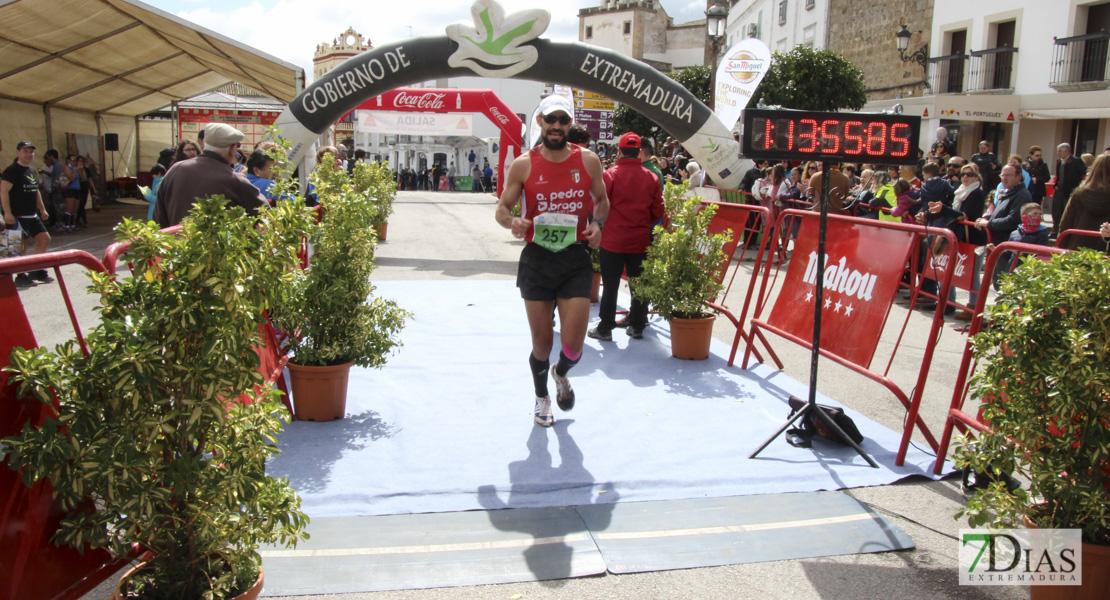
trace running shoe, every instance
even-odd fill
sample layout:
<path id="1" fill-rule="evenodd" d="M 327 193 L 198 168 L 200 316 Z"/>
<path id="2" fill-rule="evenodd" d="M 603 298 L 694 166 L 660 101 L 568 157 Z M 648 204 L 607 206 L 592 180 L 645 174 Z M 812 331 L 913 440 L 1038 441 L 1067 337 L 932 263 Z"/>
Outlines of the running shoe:
<path id="1" fill-rule="evenodd" d="M 599 326 L 591 329 L 587 333 L 588 337 L 602 341 L 609 342 L 613 341 L 611 331 L 601 331 Z"/>
<path id="2" fill-rule="evenodd" d="M 53 277 L 52 277 L 44 270 L 36 270 L 29 274 L 30 278 L 37 283 L 50 283 L 54 281 Z"/>
<path id="3" fill-rule="evenodd" d="M 626 332 L 629 337 L 633 339 L 642 339 L 644 336 L 642 328 L 638 328 L 634 326 L 630 325 L 626 328 Z"/>
<path id="4" fill-rule="evenodd" d="M 625 316 L 620 319 L 616 321 L 616 327 L 620 327 L 623 328 L 628 326 L 631 324 L 628 316 Z"/>
<path id="5" fill-rule="evenodd" d="M 542 427 L 551 427 L 554 423 L 554 418 L 551 409 L 551 402 L 548 396 L 541 397 L 537 397 L 535 401 L 534 422 Z"/>
<path id="6" fill-rule="evenodd" d="M 25 273 L 21 273 L 16 275 L 14 282 L 17 288 L 26 288 L 33 287 L 36 283 Z"/>
<path id="7" fill-rule="evenodd" d="M 573 409 L 575 402 L 575 394 L 571 386 L 567 377 L 558 375 L 556 371 L 557 365 L 552 365 L 551 374 L 556 384 L 557 392 L 557 404 L 562 411 L 569 411 Z"/>

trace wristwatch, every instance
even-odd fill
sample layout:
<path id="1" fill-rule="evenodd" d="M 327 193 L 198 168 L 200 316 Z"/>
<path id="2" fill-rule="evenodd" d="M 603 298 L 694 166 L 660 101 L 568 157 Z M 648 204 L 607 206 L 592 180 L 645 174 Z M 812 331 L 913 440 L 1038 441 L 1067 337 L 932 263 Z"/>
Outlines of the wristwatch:
<path id="1" fill-rule="evenodd" d="M 597 223 L 599 226 L 599 230 L 603 230 L 604 225 L 604 221 L 603 220 L 591 217 L 591 222 Z"/>

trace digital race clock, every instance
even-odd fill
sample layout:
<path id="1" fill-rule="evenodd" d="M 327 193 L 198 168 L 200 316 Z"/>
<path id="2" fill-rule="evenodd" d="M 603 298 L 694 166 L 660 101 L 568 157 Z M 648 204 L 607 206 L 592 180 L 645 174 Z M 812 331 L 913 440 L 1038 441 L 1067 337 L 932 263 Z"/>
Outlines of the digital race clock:
<path id="1" fill-rule="evenodd" d="M 916 164 L 920 129 L 920 117 L 900 114 L 837 112 L 813 112 L 779 109 L 745 109 L 743 119 L 742 154 L 746 157 L 798 161 L 861 162 L 883 164 Z"/>

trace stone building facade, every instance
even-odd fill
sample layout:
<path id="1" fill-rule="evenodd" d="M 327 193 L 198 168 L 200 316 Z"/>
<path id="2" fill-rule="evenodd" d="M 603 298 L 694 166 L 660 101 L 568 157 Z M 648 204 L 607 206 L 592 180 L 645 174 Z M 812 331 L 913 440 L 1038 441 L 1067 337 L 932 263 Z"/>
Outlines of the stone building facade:
<path id="1" fill-rule="evenodd" d="M 326 43 L 319 44 L 314 53 L 313 64 L 314 80 L 319 78 L 343 62 L 372 48 L 370 41 L 350 27 L 334 39 L 330 45 Z"/>
<path id="2" fill-rule="evenodd" d="M 858 0 L 829 0 L 827 49 L 840 55 L 864 71 L 868 101 L 922 96 L 925 91 L 927 72 L 916 62 L 903 62 L 898 53 L 895 35 L 903 24 L 913 33 L 906 54 L 912 53 L 927 45 L 926 54 L 938 54 L 930 42 L 934 7 L 934 0 L 892 0 L 884 3 L 866 2 Z"/>
<path id="3" fill-rule="evenodd" d="M 706 64 L 706 36 L 704 19 L 676 25 L 658 0 L 600 0 L 599 6 L 579 9 L 579 41 L 613 50 L 632 58 L 647 63 L 664 72 Z"/>

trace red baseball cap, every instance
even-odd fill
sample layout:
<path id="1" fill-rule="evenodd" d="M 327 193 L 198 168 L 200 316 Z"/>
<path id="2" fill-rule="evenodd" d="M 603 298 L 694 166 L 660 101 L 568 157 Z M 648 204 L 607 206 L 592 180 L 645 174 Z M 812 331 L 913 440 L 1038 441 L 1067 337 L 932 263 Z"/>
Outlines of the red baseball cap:
<path id="1" fill-rule="evenodd" d="M 641 148 L 641 139 L 639 135 L 633 132 L 629 132 L 622 135 L 619 140 L 618 145 L 619 148 L 630 148 L 637 149 Z"/>

